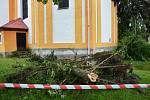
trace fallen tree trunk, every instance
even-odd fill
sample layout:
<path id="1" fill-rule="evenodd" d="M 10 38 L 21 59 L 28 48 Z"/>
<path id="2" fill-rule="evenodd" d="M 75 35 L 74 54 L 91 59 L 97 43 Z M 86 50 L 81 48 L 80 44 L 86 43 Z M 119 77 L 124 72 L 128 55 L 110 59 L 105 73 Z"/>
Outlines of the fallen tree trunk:
<path id="1" fill-rule="evenodd" d="M 96 82 L 98 78 L 98 75 L 94 73 L 90 73 L 89 71 L 83 70 L 79 68 L 75 68 L 74 67 L 73 72 L 76 76 L 80 77 L 85 80 L 92 82 Z"/>
<path id="2" fill-rule="evenodd" d="M 119 65 L 109 66 L 101 66 L 99 67 L 100 69 L 111 68 L 124 67 L 122 68 L 131 69 L 132 67 L 132 65 L 130 64 L 121 64 L 123 65 Z"/>

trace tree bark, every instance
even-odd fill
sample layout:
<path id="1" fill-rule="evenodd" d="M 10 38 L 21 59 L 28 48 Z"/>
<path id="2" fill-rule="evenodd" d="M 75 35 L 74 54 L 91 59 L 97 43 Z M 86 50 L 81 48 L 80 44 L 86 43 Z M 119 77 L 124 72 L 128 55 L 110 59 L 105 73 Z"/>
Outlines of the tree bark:
<path id="1" fill-rule="evenodd" d="M 85 80 L 92 82 L 96 82 L 98 78 L 98 75 L 94 73 L 90 73 L 89 71 L 83 70 L 79 68 L 75 68 L 74 67 L 73 72 L 76 76 L 80 77 Z"/>

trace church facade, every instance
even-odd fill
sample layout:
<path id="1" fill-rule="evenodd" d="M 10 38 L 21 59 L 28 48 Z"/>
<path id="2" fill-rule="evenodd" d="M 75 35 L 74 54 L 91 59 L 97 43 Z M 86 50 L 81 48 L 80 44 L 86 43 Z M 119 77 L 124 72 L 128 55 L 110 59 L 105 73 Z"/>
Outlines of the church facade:
<path id="1" fill-rule="evenodd" d="M 82 55 L 95 54 L 93 53 L 109 50 L 113 50 L 117 46 L 118 40 L 118 26 L 117 11 L 117 7 L 112 0 L 63 0 L 57 5 L 53 4 L 52 0 L 49 0 L 45 5 L 41 3 L 36 0 L 1 0 L 0 3 L 0 53 L 10 53 L 19 50 L 23 48 L 28 48 L 37 54 L 44 56 L 49 54 L 53 51 L 55 55 L 73 55 L 75 54 Z"/>

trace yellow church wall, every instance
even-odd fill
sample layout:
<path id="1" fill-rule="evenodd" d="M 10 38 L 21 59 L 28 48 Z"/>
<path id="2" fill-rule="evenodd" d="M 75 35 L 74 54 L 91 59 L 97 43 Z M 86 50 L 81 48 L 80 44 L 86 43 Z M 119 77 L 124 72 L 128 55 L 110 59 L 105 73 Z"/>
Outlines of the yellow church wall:
<path id="1" fill-rule="evenodd" d="M 115 6 L 115 11 L 114 15 L 115 17 L 115 43 L 117 46 L 118 42 L 118 21 L 117 10 L 117 6 Z"/>
<path id="2" fill-rule="evenodd" d="M 28 37 L 29 33 L 28 32 L 24 32 L 22 33 L 26 33 L 26 47 L 28 50 L 29 46 L 28 41 Z"/>
<path id="3" fill-rule="evenodd" d="M 38 42 L 39 46 L 39 47 L 43 47 L 44 45 L 44 5 L 42 3 L 38 3 L 38 31 L 37 36 L 38 34 L 38 40 L 37 40 L 39 43 Z"/>
<path id="4" fill-rule="evenodd" d="M 81 44 L 82 42 L 82 0 L 75 0 L 75 36 L 76 42 L 77 44 Z"/>
<path id="5" fill-rule="evenodd" d="M 19 32 L 21 35 L 21 33 L 25 33 L 26 32 L 20 31 L 15 32 L 17 31 L 2 31 L 2 44 L 0 44 L 0 52 L 12 52 L 17 50 L 17 44 L 16 33 Z M 30 47 L 28 45 L 27 38 L 28 40 L 28 33 L 26 33 L 26 47 L 26 48 Z"/>
<path id="6" fill-rule="evenodd" d="M 32 24 L 33 22 L 32 28 L 33 26 L 32 32 L 32 36 L 33 36 L 32 40 L 35 45 L 34 47 L 41 48 L 87 48 L 88 42 L 88 8 L 87 10 L 88 4 L 88 0 L 85 0 L 86 4 L 85 2 L 86 12 L 85 10 L 86 16 L 86 26 L 85 35 L 86 43 L 82 43 L 82 4 L 81 0 L 75 0 L 75 39 L 76 40 L 75 43 L 53 43 L 53 34 L 56 34 L 52 32 L 53 23 L 52 22 L 52 1 L 48 1 L 47 6 L 47 18 L 46 16 L 47 24 L 47 42 L 45 45 L 44 40 L 44 5 L 41 3 L 39 3 L 32 1 L 32 7 L 35 9 L 32 9 Z M 116 46 L 117 44 L 117 32 L 118 34 L 117 25 L 117 17 L 116 12 L 117 14 L 116 8 L 113 1 L 112 2 L 112 41 L 111 43 L 101 43 L 101 34 L 97 34 L 97 37 L 96 34 L 96 23 L 98 24 L 98 29 L 98 33 L 101 33 L 101 16 L 98 16 L 101 12 L 100 11 L 101 7 L 100 6 L 101 0 L 90 0 L 90 39 L 90 47 L 92 48 L 101 47 Z M 34 25 L 35 23 L 35 15 L 36 17 L 36 25 Z M 98 41 L 96 44 L 96 36 Z M 36 32 L 35 31 L 35 26 L 36 28 Z M 97 11 L 96 13 L 96 9 L 98 9 Z M 98 20 L 98 23 L 96 21 Z M 35 35 L 35 33 L 36 34 L 36 38 Z M 97 20 L 95 19 L 98 18 Z M 35 42 L 36 39 L 36 44 Z M 97 15 L 97 18 L 96 16 Z"/>
<path id="7" fill-rule="evenodd" d="M 5 48 L 5 52 L 12 52 L 17 50 L 16 41 L 16 32 L 14 31 L 4 31 L 4 42 Z"/>
<path id="8" fill-rule="evenodd" d="M 32 14 L 32 44 L 29 45 L 29 47 L 33 47 L 35 43 L 35 14 L 36 16 L 35 12 L 35 8 L 36 4 L 35 4 L 34 0 L 31 1 L 32 9 L 31 8 L 32 12 L 31 10 Z"/>
<path id="9" fill-rule="evenodd" d="M 49 0 L 46 7 L 47 13 L 47 18 L 46 16 L 47 24 L 47 46 L 50 46 L 52 42 L 52 2 L 50 1 Z"/>
<path id="10" fill-rule="evenodd" d="M 0 52 L 5 52 L 4 44 L 0 44 Z"/>
<path id="11" fill-rule="evenodd" d="M 19 0 L 9 0 L 9 21 L 13 20 L 17 18 L 17 13 L 18 15 L 17 11 L 18 7 L 17 9 L 17 1 Z"/>
<path id="12" fill-rule="evenodd" d="M 96 9 L 96 0 L 90 0 L 90 46 L 91 48 L 95 48 L 96 46 L 96 12 L 97 14 Z"/>
<path id="13" fill-rule="evenodd" d="M 85 38 L 86 40 L 84 44 L 82 41 L 82 4 L 81 0 L 75 0 L 75 43 L 53 43 L 53 34 L 56 34 L 54 33 L 53 32 L 52 13 L 52 1 L 50 0 L 48 2 L 46 5 L 47 13 L 46 19 L 47 23 L 46 28 L 47 26 L 47 43 L 44 43 L 44 5 L 34 0 L 31 1 L 32 9 L 31 8 L 32 16 L 32 44 L 28 45 L 29 48 L 87 48 L 88 46 L 88 0 L 85 0 L 85 16 L 86 14 L 85 23 Z M 101 34 L 96 34 L 96 32 L 101 33 L 101 16 L 97 16 L 100 15 L 101 7 L 101 0 L 90 0 L 90 42 L 90 46 L 91 48 L 102 47 L 106 47 L 115 46 L 117 45 L 118 33 L 117 11 L 117 7 L 114 6 L 114 2 L 112 1 L 112 42 L 110 43 L 101 43 Z M 9 5 L 10 3 L 9 19 L 15 19 L 17 16 L 17 0 L 10 0 Z M 97 31 L 96 29 L 96 25 L 98 25 Z M 97 43 L 96 41 L 97 39 Z"/>
<path id="14" fill-rule="evenodd" d="M 114 45 L 117 46 L 118 38 L 118 23 L 117 10 L 117 6 L 114 5 L 114 1 L 112 1 L 112 38 L 113 36 L 112 43 L 114 47 Z"/>
<path id="15" fill-rule="evenodd" d="M 33 9 L 32 10 L 32 24 L 33 22 L 32 27 L 32 43 L 34 43 L 34 45 L 29 45 L 30 47 L 43 48 L 86 48 L 87 46 L 87 44 L 86 43 L 82 43 L 82 2 L 79 0 L 75 0 L 75 10 L 76 8 L 75 13 L 75 38 L 76 42 L 74 43 L 53 43 L 53 34 L 56 34 L 52 32 L 53 23 L 52 22 L 52 1 L 48 1 L 47 5 L 46 3 L 47 11 L 47 19 L 46 17 L 47 23 L 47 42 L 45 45 L 44 40 L 44 5 L 42 3 L 34 2 L 33 0 L 32 5 Z M 36 43 L 35 44 L 35 39 L 38 42 Z M 36 19 L 35 21 L 35 17 L 36 15 Z M 37 23 L 36 24 L 36 25 L 33 24 Z M 35 35 L 36 33 L 36 37 Z M 87 36 L 85 37 L 87 38 Z M 85 40 L 87 41 L 87 39 Z"/>
<path id="16" fill-rule="evenodd" d="M 98 26 L 98 31 L 97 38 L 98 36 L 97 42 L 98 40 L 97 46 L 98 46 L 100 42 L 101 44 L 101 34 L 98 33 L 101 33 L 101 0 L 98 0 L 97 4 L 98 2 L 97 6 L 98 4 L 97 12 L 98 10 L 97 15 L 98 17 L 100 14 L 100 18 L 99 16 L 97 20 L 98 22 L 97 21 L 98 25 L 97 23 Z"/>
<path id="17" fill-rule="evenodd" d="M 112 17 L 111 15 L 112 19 L 112 23 L 111 27 L 112 35 L 111 33 L 112 40 L 112 44 L 114 44 L 115 40 L 115 21 L 114 10 L 115 12 L 114 2 L 112 0 L 111 5 L 111 13 Z"/>
<path id="18" fill-rule="evenodd" d="M 2 30 L 0 33 L 2 41 L 1 40 L 0 47 L 0 52 L 5 52 L 4 41 L 4 35 Z"/>

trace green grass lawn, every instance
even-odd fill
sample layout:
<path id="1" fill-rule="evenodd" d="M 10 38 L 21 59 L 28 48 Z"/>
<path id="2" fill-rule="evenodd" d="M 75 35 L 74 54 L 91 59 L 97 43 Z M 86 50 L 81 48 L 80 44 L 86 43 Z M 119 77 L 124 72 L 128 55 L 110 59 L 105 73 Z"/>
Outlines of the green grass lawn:
<path id="1" fill-rule="evenodd" d="M 138 90 L 135 89 L 131 90 L 132 89 L 124 90 L 88 90 L 78 91 L 74 90 L 62 91 L 58 94 L 51 94 L 47 91 L 49 90 L 37 90 L 23 89 L 25 90 L 17 89 L 18 90 L 10 89 L 3 89 L 1 90 L 0 91 L 0 100 L 63 100 L 61 99 L 68 100 L 150 100 L 150 91 L 149 89 L 145 89 L 143 93 L 139 93 Z M 0 58 L 0 82 L 3 82 L 6 75 L 13 73 L 23 68 L 15 68 L 11 66 L 17 63 L 24 64 L 25 64 L 25 60 L 24 59 L 12 58 Z M 134 61 L 133 64 L 135 67 L 134 73 L 138 74 L 141 78 L 140 84 L 141 83 L 150 83 L 150 62 L 140 62 Z M 24 69 L 27 66 L 29 65 L 24 65 Z"/>
<path id="2" fill-rule="evenodd" d="M 15 73 L 15 72 L 27 67 L 29 64 L 30 63 L 27 63 L 25 59 L 15 58 L 0 58 L 0 82 L 3 82 L 6 75 L 13 73 Z M 12 66 L 17 64 L 18 66 L 19 64 L 25 66 L 23 68 L 21 67 L 15 68 Z"/>

